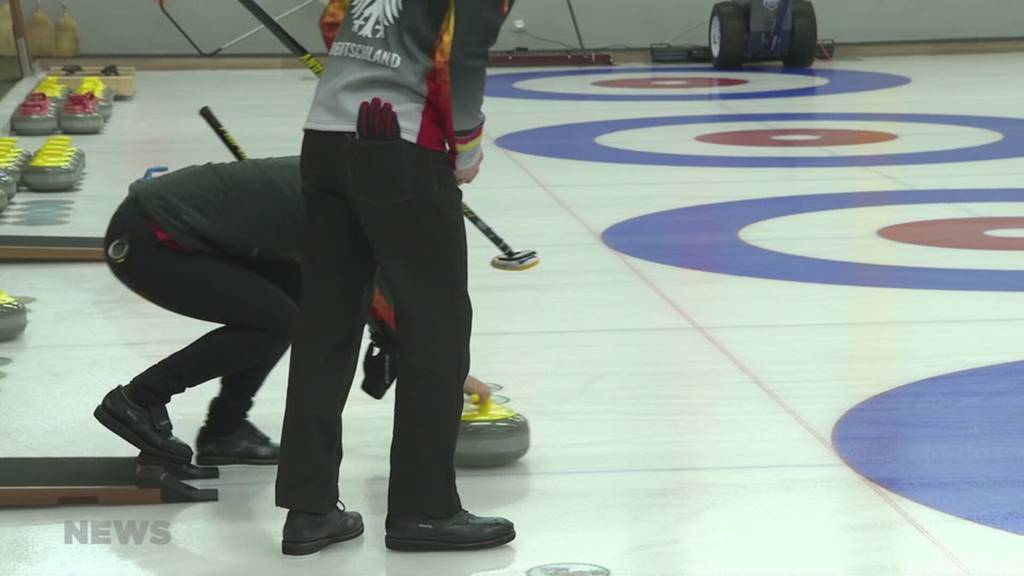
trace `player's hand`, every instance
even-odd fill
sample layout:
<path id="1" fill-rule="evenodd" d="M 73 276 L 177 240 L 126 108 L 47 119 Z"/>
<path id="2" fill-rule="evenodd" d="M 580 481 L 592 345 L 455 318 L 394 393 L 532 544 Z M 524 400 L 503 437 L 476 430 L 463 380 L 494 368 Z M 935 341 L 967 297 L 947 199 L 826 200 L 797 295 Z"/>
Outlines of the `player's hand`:
<path id="1" fill-rule="evenodd" d="M 482 404 L 489 400 L 492 394 L 490 388 L 484 383 L 470 375 L 467 378 L 464 385 L 464 393 L 467 395 L 472 395 L 476 394 L 479 398 L 479 403 Z"/>
<path id="2" fill-rule="evenodd" d="M 455 169 L 455 177 L 458 185 L 469 184 L 476 178 L 479 173 L 482 162 L 482 156 L 479 161 L 474 165 L 468 168 L 460 169 Z"/>
<path id="3" fill-rule="evenodd" d="M 361 103 L 359 111 L 357 131 L 360 139 L 380 141 L 396 140 L 400 138 L 400 133 L 397 116 L 391 104 L 375 97 L 369 102 L 365 101 Z"/>

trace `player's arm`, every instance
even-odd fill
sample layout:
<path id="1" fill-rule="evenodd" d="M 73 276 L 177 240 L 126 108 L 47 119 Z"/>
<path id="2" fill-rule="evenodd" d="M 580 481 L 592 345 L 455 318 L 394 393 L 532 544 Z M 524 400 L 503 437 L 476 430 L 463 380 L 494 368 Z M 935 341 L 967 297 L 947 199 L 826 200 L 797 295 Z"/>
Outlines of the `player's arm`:
<path id="1" fill-rule="evenodd" d="M 485 119 L 482 109 L 489 51 L 496 41 L 502 25 L 514 0 L 455 0 L 455 23 L 451 62 L 451 87 L 452 109 L 457 151 L 456 162 L 456 171 L 462 181 L 470 181 L 478 169 L 483 154 L 481 144 Z"/>

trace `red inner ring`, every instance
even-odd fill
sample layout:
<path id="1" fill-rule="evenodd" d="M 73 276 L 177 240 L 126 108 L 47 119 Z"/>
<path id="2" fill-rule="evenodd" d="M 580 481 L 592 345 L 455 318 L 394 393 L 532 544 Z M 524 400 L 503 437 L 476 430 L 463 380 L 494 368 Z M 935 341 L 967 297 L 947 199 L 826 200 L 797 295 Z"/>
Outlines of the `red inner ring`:
<path id="1" fill-rule="evenodd" d="M 632 78 L 595 81 L 592 85 L 602 87 L 632 89 L 693 89 L 736 86 L 750 83 L 746 80 L 731 78 L 701 77 L 653 77 L 649 78 Z"/>
<path id="2" fill-rule="evenodd" d="M 1000 217 L 980 218 L 947 219 L 912 222 L 890 226 L 878 231 L 878 235 L 889 240 L 904 243 L 933 247 L 980 250 L 994 250 L 1019 251 L 1024 250 L 1024 238 L 989 236 L 986 232 L 1003 229 L 1024 229 L 1024 217 Z"/>
<path id="3" fill-rule="evenodd" d="M 896 140 L 898 136 L 887 132 L 839 129 L 809 129 L 800 128 L 794 129 L 746 130 L 704 134 L 696 137 L 697 141 L 713 144 L 736 146 L 759 147 L 818 147 L 860 145 L 878 143 Z M 785 139 L 788 137 L 806 137 L 806 139 Z"/>

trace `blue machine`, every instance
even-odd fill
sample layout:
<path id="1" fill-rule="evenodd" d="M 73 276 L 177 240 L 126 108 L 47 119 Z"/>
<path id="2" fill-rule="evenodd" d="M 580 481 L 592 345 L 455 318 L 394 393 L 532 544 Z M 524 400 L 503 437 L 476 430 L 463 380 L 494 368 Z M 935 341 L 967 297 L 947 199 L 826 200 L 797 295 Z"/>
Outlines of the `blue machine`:
<path id="1" fill-rule="evenodd" d="M 709 42 L 713 65 L 720 69 L 735 69 L 750 61 L 781 60 L 786 67 L 805 68 L 813 64 L 817 51 L 817 22 L 813 6 L 809 0 L 731 0 L 717 3 L 713 9 L 709 29 Z"/>

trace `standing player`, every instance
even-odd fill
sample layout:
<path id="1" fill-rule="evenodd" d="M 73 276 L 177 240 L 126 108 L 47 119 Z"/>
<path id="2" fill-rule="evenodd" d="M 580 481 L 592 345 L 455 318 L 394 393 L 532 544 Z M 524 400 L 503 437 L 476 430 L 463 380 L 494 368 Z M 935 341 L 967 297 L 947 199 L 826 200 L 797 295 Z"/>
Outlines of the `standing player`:
<path id="1" fill-rule="evenodd" d="M 510 0 L 332 0 L 321 23 L 331 52 L 308 118 L 302 153 L 303 194 L 306 208 L 302 259 L 304 293 L 293 351 L 277 485 L 277 505 L 289 509 L 281 547 L 285 554 L 308 554 L 363 533 L 362 517 L 337 507 L 339 466 L 342 459 L 341 418 L 356 365 L 362 327 L 370 304 L 374 275 L 377 269 L 392 293 L 398 330 L 397 347 L 400 356 L 386 525 L 386 546 L 400 550 L 464 550 L 503 545 L 516 537 L 512 523 L 502 518 L 481 518 L 464 511 L 458 494 L 453 461 L 462 405 L 462 386 L 469 369 L 471 307 L 467 289 L 466 242 L 458 184 L 472 182 L 481 165 L 482 106 L 486 59 L 511 4 Z"/>

